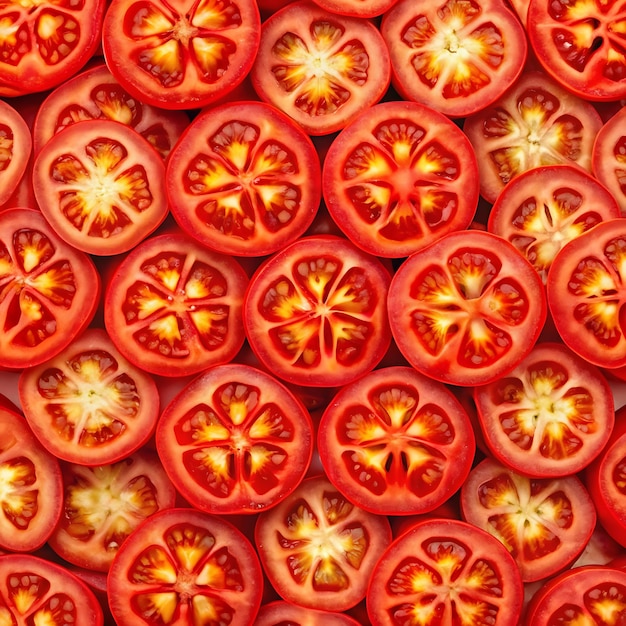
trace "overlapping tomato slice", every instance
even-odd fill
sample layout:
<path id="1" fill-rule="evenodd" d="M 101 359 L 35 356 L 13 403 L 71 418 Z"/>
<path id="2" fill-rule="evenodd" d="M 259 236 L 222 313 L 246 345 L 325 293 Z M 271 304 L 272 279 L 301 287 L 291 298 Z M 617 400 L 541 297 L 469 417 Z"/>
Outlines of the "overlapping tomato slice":
<path id="1" fill-rule="evenodd" d="M 12 105 L 0 99 L 0 205 L 4 204 L 11 196 L 17 187 L 27 167 L 31 152 L 32 142 L 30 130 L 25 120 Z"/>

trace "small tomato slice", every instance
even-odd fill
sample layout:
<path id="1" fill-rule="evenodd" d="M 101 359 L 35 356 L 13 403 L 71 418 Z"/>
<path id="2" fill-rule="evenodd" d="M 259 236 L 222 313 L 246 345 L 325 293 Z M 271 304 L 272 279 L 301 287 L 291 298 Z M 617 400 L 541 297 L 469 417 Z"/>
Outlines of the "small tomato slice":
<path id="1" fill-rule="evenodd" d="M 129 363 L 116 348 L 106 333 L 102 329 L 89 328 L 55 357 L 35 367 L 24 369 L 20 377 L 18 388 L 21 404 L 28 423 L 39 440 L 57 458 L 84 465 L 98 465 L 115 462 L 135 451 L 149 439 L 154 430 L 159 414 L 159 404 L 157 387 L 153 379 L 145 372 Z"/>
<path id="2" fill-rule="evenodd" d="M 189 383 L 165 408 L 157 426 L 156 445 L 167 472 L 181 494 L 198 509 L 213 513 L 254 513 L 275 505 L 293 491 L 308 469 L 313 449 L 313 428 L 310 417 L 303 405 L 285 386 L 271 375 L 253 367 L 241 364 L 226 364 L 211 368 Z"/>
<path id="3" fill-rule="evenodd" d="M 236 259 L 211 251 L 178 232 L 170 232 L 146 239 L 125 255 L 108 282 L 104 306 L 104 320 L 107 331 L 117 348 L 130 362 L 151 373 L 169 377 L 185 376 L 198 373 L 210 366 L 229 361 L 237 354 L 244 341 L 244 330 L 242 324 L 242 304 L 248 281 L 246 273 Z"/>
<path id="4" fill-rule="evenodd" d="M 391 530 L 387 518 L 367 512 L 349 502 L 323 475 L 305 479 L 289 497 L 275 507 L 260 514 L 255 525 L 255 540 L 262 565 L 271 583 L 283 599 L 310 609 L 324 609 L 332 606 L 332 611 L 344 611 L 357 605 L 365 596 L 367 584 L 373 567 L 391 540 Z"/>
<path id="5" fill-rule="evenodd" d="M 110 607 L 117 626 L 156 626 L 162 624 L 186 626 L 223 623 L 232 626 L 251 626 L 259 609 L 262 593 L 262 573 L 258 558 L 252 545 L 241 532 L 225 519 L 189 508 L 170 508 L 156 513 L 143 521 L 117 551 L 108 574 L 108 590 Z"/>
<path id="6" fill-rule="evenodd" d="M 31 155 L 32 142 L 30 130 L 26 122 L 14 107 L 0 99 L 0 205 L 5 204 L 16 190 L 27 168 L 28 162 Z"/>
<path id="7" fill-rule="evenodd" d="M 38 365 L 59 353 L 73 341 L 91 321 L 98 305 L 100 292 L 100 277 L 91 259 L 59 238 L 38 210 L 14 207 L 0 213 L 0 367 L 15 369 Z"/>
<path id="8" fill-rule="evenodd" d="M 500 192 L 515 176 L 534 167 L 564 163 L 575 164 L 590 172 L 592 151 L 595 138 L 602 125 L 601 117 L 592 104 L 572 94 L 542 72 L 527 71 L 523 73 L 510 89 L 497 100 L 464 120 L 463 129 L 475 149 L 479 168 L 481 195 L 489 202 L 493 203 Z"/>
<path id="9" fill-rule="evenodd" d="M 386 298 L 391 275 L 378 259 L 360 250 L 347 240 L 339 237 L 319 235 L 302 238 L 273 255 L 259 268 L 251 279 L 244 304 L 244 324 L 249 344 L 263 365 L 280 378 L 294 384 L 317 387 L 333 387 L 348 383 L 374 368 L 385 355 L 391 340 L 387 319 Z"/>
<path id="10" fill-rule="evenodd" d="M 411 365 L 424 374 L 446 383 L 462 386 L 483 384 L 496 379 L 512 369 L 529 353 L 540 334 L 546 317 L 546 300 L 542 282 L 536 271 L 514 246 L 503 239 L 485 231 L 472 230 L 451 233 L 411 256 L 400 265 L 391 282 L 388 297 L 389 321 L 393 336 L 401 352 Z"/>
<path id="11" fill-rule="evenodd" d="M 583 469 L 598 455 L 610 437 L 614 424 L 614 405 L 610 387 L 600 370 L 559 343 L 540 343 L 514 369 L 502 377 L 486 385 L 475 387 L 474 394 L 481 428 L 486 442 L 493 455 L 506 465 L 523 474 L 538 477 L 553 477 L 573 474 Z"/>
<path id="12" fill-rule="evenodd" d="M 523 27 L 512 11 L 500 0 L 441 0 L 434 2 L 427 0 L 400 0 L 385 15 L 380 29 L 390 51 L 393 85 L 404 99 L 420 102 L 452 117 L 464 117 L 476 113 L 501 96 L 516 80 L 523 69 L 527 53 L 526 35 Z"/>
<path id="13" fill-rule="evenodd" d="M 360 626 L 360 623 L 348 615 L 343 613 L 339 613 L 329 610 L 317 610 L 300 606 L 284 601 L 274 601 L 262 606 L 259 611 L 255 620 L 255 626 L 318 626 L 322 624 L 325 626 Z"/>
<path id="14" fill-rule="evenodd" d="M 566 243 L 601 222 L 621 215 L 620 207 L 608 189 L 583 170 L 572 165 L 562 164 L 533 168 L 518 175 L 503 189 L 496 199 L 490 211 L 487 226 L 489 231 L 508 240 L 532 263 L 545 284 L 550 265 L 558 252 Z"/>
<path id="15" fill-rule="evenodd" d="M 248 73 L 256 55 L 260 34 L 260 14 L 255 0 L 202 0 L 195 2 L 176 0 L 169 2 L 162 0 L 110 0 L 104 20 L 102 45 L 108 67 L 120 84 L 136 98 L 151 105 L 168 109 L 197 109 L 214 102 L 231 91 L 242 82 Z"/>
<path id="16" fill-rule="evenodd" d="M 430 624 L 465 626 L 483 626 L 488 623 L 497 626 L 517 626 L 522 607 L 523 590 L 519 571 L 513 558 L 500 541 L 482 529 L 462 521 L 436 518 L 419 522 L 396 539 L 384 552 L 371 574 L 367 595 L 368 614 L 373 626 L 400 626 Z"/>
<path id="17" fill-rule="evenodd" d="M 513 556 L 519 568 L 524 583 L 545 579 L 561 571 L 574 562 L 584 549 L 590 539 L 595 527 L 596 513 L 593 501 L 581 481 L 574 474 L 558 478 L 536 479 L 516 472 L 494 460 L 487 458 L 474 467 L 462 487 L 460 500 L 463 517 L 467 522 L 488 532 L 500 540 Z"/>
<path id="18" fill-rule="evenodd" d="M 441 383 L 426 377 L 411 368 L 398 366 L 378 369 L 343 387 L 329 404 L 320 421 L 318 431 L 318 449 L 325 470 L 332 483 L 355 505 L 381 515 L 410 515 L 430 512 L 445 502 L 458 490 L 470 471 L 475 451 L 473 430 L 468 416 L 451 391 Z"/>
<path id="19" fill-rule="evenodd" d="M 258 53 L 251 71 L 251 78 L 254 89 L 264 101 L 271 103 L 291 117 L 310 135 L 325 135 L 338 131 L 359 114 L 380 100 L 390 84 L 391 69 L 388 49 L 378 29 L 370 20 L 334 14 L 307 0 L 291 3 L 271 16 L 263 23 Z"/>
<path id="20" fill-rule="evenodd" d="M 265 256 L 277 251 L 302 235 L 313 221 L 320 203 L 320 165 L 316 150 L 309 136 L 282 112 L 269 104 L 248 101 L 230 103 L 209 109 L 194 119 L 176 145 L 169 158 L 166 171 L 167 189 L 172 214 L 183 230 L 206 246 L 219 252 L 241 256 Z"/>
<path id="21" fill-rule="evenodd" d="M 459 128 L 450 120 L 438 111 L 417 103 L 394 101 L 377 104 L 361 114 L 341 131 L 331 144 L 324 161 L 322 184 L 325 202 L 331 216 L 345 234 L 353 243 L 372 255 L 396 258 L 405 257 L 449 232 L 466 228 L 475 214 L 479 193 L 478 168 L 472 146 Z"/>

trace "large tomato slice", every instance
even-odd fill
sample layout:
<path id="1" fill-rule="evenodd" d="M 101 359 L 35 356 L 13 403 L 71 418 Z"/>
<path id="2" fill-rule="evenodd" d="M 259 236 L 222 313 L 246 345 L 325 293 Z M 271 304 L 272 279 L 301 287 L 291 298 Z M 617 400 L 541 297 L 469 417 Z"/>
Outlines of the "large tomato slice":
<path id="1" fill-rule="evenodd" d="M 4 204 L 11 196 L 16 189 L 27 167 L 31 153 L 32 142 L 30 130 L 25 120 L 15 108 L 3 100 L 0 100 L 0 205 Z"/>
<path id="2" fill-rule="evenodd" d="M 391 275 L 379 260 L 358 249 L 349 240 L 329 235 L 317 235 L 303 238 L 284 248 L 265 262 L 251 279 L 244 305 L 244 324 L 250 345 L 265 367 L 287 382 L 308 386 L 331 387 L 346 384 L 372 369 L 380 362 L 389 347 L 391 338 L 387 320 L 386 297 Z"/>
<path id="3" fill-rule="evenodd" d="M 189 508 L 170 508 L 156 513 L 142 522 L 119 548 L 109 571 L 108 580 L 109 605 L 117 626 L 137 626 L 227 624 L 231 626 L 250 626 L 259 608 L 262 594 L 262 573 L 258 558 L 252 545 L 244 535 L 225 519 Z"/>
<path id="4" fill-rule="evenodd" d="M 111 276 L 107 287 L 104 305 L 104 322 L 109 335 L 120 352 L 131 362 L 151 373 L 171 377 L 192 375 L 213 365 L 231 360 L 244 343 L 244 330 L 242 324 L 242 303 L 249 278 L 237 260 L 211 251 L 181 233 L 170 232 L 146 239 L 126 255 Z"/>
<path id="5" fill-rule="evenodd" d="M 260 36 L 260 14 L 255 0 L 202 0 L 195 2 L 187 0 L 112 0 L 108 5 L 104 21 L 102 45 L 108 67 L 120 84 L 135 97 L 152 105 L 170 109 L 196 109 L 207 105 L 231 91 L 242 82 L 254 61 Z"/>
<path id="6" fill-rule="evenodd" d="M 156 445 L 167 472 L 181 494 L 198 509 L 213 513 L 253 513 L 271 507 L 291 493 L 307 471 L 313 450 L 313 428 L 309 414 L 299 400 L 281 383 L 269 374 L 245 364 L 226 364 L 211 368 L 192 381 L 165 408 L 157 426 Z"/>
<path id="7" fill-rule="evenodd" d="M 87 255 L 68 245 L 56 235 L 39 210 L 16 208 L 0 212 L 0 367 L 15 369 L 37 365 L 58 354 L 90 323 L 98 306 L 100 291 L 100 279 L 93 263 Z"/>
<path id="8" fill-rule="evenodd" d="M 546 316 L 546 298 L 540 277 L 531 265 L 512 244 L 488 232 L 473 230 L 451 233 L 412 255 L 400 265 L 391 282 L 388 297 L 389 321 L 397 346 L 409 363 L 419 371 L 442 382 L 463 386 L 483 384 L 496 379 L 512 369 L 530 352 L 542 329 Z"/>
<path id="9" fill-rule="evenodd" d="M 89 328 L 55 357 L 37 366 L 23 370 L 19 380 L 20 401 L 26 418 L 35 435 L 50 452 L 60 459 L 85 465 L 97 465 L 114 462 L 130 454 L 147 442 L 154 430 L 159 414 L 159 403 L 157 387 L 154 381 L 148 374 L 132 365 L 120 354 L 107 334 L 101 329 Z"/>
<path id="10" fill-rule="evenodd" d="M 423 626 L 433 624 L 463 626 L 517 626 L 522 607 L 523 592 L 522 583 L 517 565 L 502 543 L 485 531 L 462 521 L 437 518 L 419 522 L 396 539 L 385 551 L 371 573 L 367 596 L 368 615 L 374 626 Z"/>
<path id="11" fill-rule="evenodd" d="M 460 487 L 469 472 L 474 459 L 475 447 L 472 425 L 466 412 L 450 390 L 440 383 L 424 376 L 411 368 L 398 366 L 377 369 L 341 389 L 327 407 L 320 421 L 318 432 L 318 449 L 325 470 L 332 483 L 354 504 L 380 515 L 406 515 L 430 512 L 450 498 Z"/>
<path id="12" fill-rule="evenodd" d="M 500 0 L 400 0 L 384 15 L 381 32 L 389 48 L 393 73 L 393 85 L 403 98 L 423 103 L 451 117 L 465 117 L 482 109 L 502 95 L 515 81 L 523 69 L 527 52 L 526 34 L 520 22 L 511 10 Z"/>
<path id="13" fill-rule="evenodd" d="M 381 103 L 362 113 L 333 139 L 324 161 L 323 172 L 323 189 L 325 202 L 332 217 L 342 230 L 357 246 L 374 255 L 399 258 L 407 256 L 447 233 L 466 228 L 474 217 L 479 195 L 478 167 L 472 146 L 459 128 L 444 115 L 422 104 L 397 101 Z"/>
<path id="14" fill-rule="evenodd" d="M 591 172 L 591 158 L 594 140 L 602 124 L 601 117 L 592 104 L 572 94 L 546 75 L 539 72 L 529 71 L 523 73 L 510 89 L 492 104 L 465 119 L 463 129 L 476 151 L 480 176 L 481 195 L 489 202 L 493 202 L 507 183 L 519 174 L 534 167 L 563 163 L 575 164 Z"/>
<path id="15" fill-rule="evenodd" d="M 263 256 L 275 252 L 302 235 L 313 221 L 320 203 L 320 165 L 316 150 L 309 136 L 281 111 L 268 104 L 250 101 L 230 103 L 209 109 L 194 119 L 178 142 L 168 160 L 166 175 L 170 207 L 177 222 L 187 233 L 211 249 L 240 256 Z"/>
<path id="16" fill-rule="evenodd" d="M 291 495 L 275 507 L 259 514 L 255 528 L 255 540 L 262 565 L 272 585 L 283 598 L 301 606 L 313 609 L 331 608 L 335 611 L 344 611 L 355 606 L 364 598 L 372 569 L 391 540 L 391 528 L 386 517 L 369 513 L 350 503 L 323 475 L 304 480 Z"/>
<path id="17" fill-rule="evenodd" d="M 311 135 L 325 135 L 339 130 L 360 113 L 381 99 L 389 86 L 391 71 L 388 49 L 378 29 L 370 20 L 334 14 L 307 0 L 291 3 L 268 18 L 263 24 L 258 53 L 251 71 L 252 84 L 261 98 L 284 111 Z"/>

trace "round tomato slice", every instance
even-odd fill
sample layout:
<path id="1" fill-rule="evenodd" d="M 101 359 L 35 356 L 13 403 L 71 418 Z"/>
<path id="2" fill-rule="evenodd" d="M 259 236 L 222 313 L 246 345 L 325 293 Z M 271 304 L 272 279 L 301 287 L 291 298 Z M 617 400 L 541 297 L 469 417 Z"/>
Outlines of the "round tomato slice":
<path id="1" fill-rule="evenodd" d="M 359 114 L 380 100 L 390 84 L 391 69 L 388 49 L 377 27 L 370 20 L 331 13 L 310 1 L 304 0 L 291 3 L 271 16 L 263 23 L 258 53 L 251 71 L 252 85 L 262 99 L 274 105 L 290 116 L 310 135 L 325 135 L 338 131 Z"/>
<path id="2" fill-rule="evenodd" d="M 398 0 L 314 0 L 316 4 L 327 11 L 341 15 L 360 18 L 373 18 L 381 15 L 390 9 Z"/>
<path id="3" fill-rule="evenodd" d="M 319 626 L 322 624 L 325 626 L 360 626 L 360 623 L 348 615 L 343 613 L 339 613 L 329 610 L 317 610 L 300 606 L 284 601 L 274 601 L 262 606 L 259 611 L 255 620 L 255 626 Z"/>
<path id="4" fill-rule="evenodd" d="M 523 26 L 511 10 L 500 0 L 439 0 L 435 2 L 428 0 L 400 0 L 385 15 L 380 29 L 389 49 L 393 74 L 391 82 L 404 99 L 420 102 L 452 117 L 465 117 L 479 111 L 498 98 L 514 83 L 523 69 L 527 53 L 526 35 Z"/>
<path id="5" fill-rule="evenodd" d="M 114 462 L 134 452 L 148 440 L 153 432 L 159 415 L 158 387 L 149 375 L 131 364 L 120 354 L 107 334 L 101 329 L 89 328 L 55 357 L 35 367 L 23 370 L 19 380 L 19 397 L 25 416 L 35 435 L 50 452 L 60 459 L 85 465 L 99 465 Z"/>
<path id="6" fill-rule="evenodd" d="M 595 528 L 596 514 L 594 503 L 581 481 L 574 475 L 557 478 L 535 479 L 509 469 L 497 461 L 487 458 L 472 469 L 461 490 L 461 508 L 464 519 L 471 524 L 483 529 L 498 538 L 514 557 L 524 583 L 545 579 L 561 571 L 574 562 L 587 545 Z"/>
<path id="7" fill-rule="evenodd" d="M 582 470 L 598 455 L 608 441 L 614 425 L 614 405 L 610 387 L 600 370 L 569 350 L 566 346 L 556 343 L 540 343 L 516 367 L 502 377 L 486 385 L 475 387 L 474 394 L 481 427 L 487 444 L 493 455 L 506 465 L 523 474 L 539 477 L 565 476 Z"/>
<path id="8" fill-rule="evenodd" d="M 165 186 L 165 168 L 163 160 L 147 140 L 126 124 L 107 119 L 91 119 L 73 124 L 51 138 L 36 156 L 33 168 L 33 187 L 35 196 L 43 214 L 60 237 L 79 250 L 96 255 L 114 255 L 128 251 L 156 229 L 166 217 L 168 208 Z"/>
<path id="9" fill-rule="evenodd" d="M 273 586 L 283 599 L 310 609 L 325 609 L 332 607 L 333 611 L 344 611 L 357 605 L 365 596 L 368 580 L 375 564 L 391 540 L 391 528 L 386 517 L 369 513 L 350 503 L 323 475 L 305 479 L 289 497 L 273 508 L 260 514 L 255 525 L 256 546 L 264 569 Z"/>
<path id="10" fill-rule="evenodd" d="M 484 384 L 498 378 L 515 367 L 530 351 L 538 338 L 546 318 L 546 302 L 543 284 L 536 271 L 514 246 L 503 239 L 485 231 L 471 230 L 448 234 L 411 256 L 400 265 L 391 282 L 388 297 L 389 321 L 396 344 L 409 363 L 419 371 L 441 382 L 462 386 Z"/>
<path id="11" fill-rule="evenodd" d="M 3 100 L 0 101 L 0 205 L 4 204 L 12 195 L 17 188 L 26 170 L 31 153 L 32 142 L 30 129 L 24 119 L 15 108 Z"/>
<path id="12" fill-rule="evenodd" d="M 247 365 L 227 364 L 211 368 L 192 381 L 165 408 L 157 426 L 156 445 L 167 472 L 181 494 L 198 509 L 213 513 L 254 513 L 275 505 L 293 491 L 308 469 L 313 449 L 313 428 L 310 417 L 303 405 L 285 386 L 269 374 Z"/>
<path id="13" fill-rule="evenodd" d="M 45 220 L 40 211 L 22 208 L 0 211 L 0 329 L 0 367 L 14 369 L 38 365 L 59 353 L 74 340 L 91 321 L 98 305 L 100 292 L 100 278 L 91 259 L 85 254 L 73 248 L 60 239 Z"/>
<path id="14" fill-rule="evenodd" d="M 490 211 L 487 225 L 488 230 L 508 240 L 530 261 L 545 282 L 549 268 L 558 251 L 569 241 L 603 221 L 621 216 L 620 208 L 612 194 L 592 176 L 581 169 L 572 165 L 562 164 L 533 168 L 518 175 L 499 194 Z"/>
<path id="15" fill-rule="evenodd" d="M 129 93 L 143 102 L 167 109 L 195 109 L 203 107 L 226 95 L 244 80 L 254 61 L 260 36 L 260 14 L 255 0 L 202 0 L 195 2 L 180 0 L 169 2 L 162 0 L 110 0 L 104 20 L 102 45 L 108 67 L 114 76 Z"/>
<path id="16" fill-rule="evenodd" d="M 323 191 L 326 204 L 332 217 L 348 238 L 365 251 L 378 256 L 401 258 L 409 255 L 449 232 L 466 228 L 474 217 L 479 197 L 478 167 L 472 146 L 459 128 L 443 114 L 418 103 L 394 101 L 379 104 L 362 113 L 340 133 L 330 146 L 323 165 Z"/>
<path id="17" fill-rule="evenodd" d="M 434 624 L 466 626 L 483 626 L 488 623 L 497 626 L 517 626 L 522 607 L 523 591 L 519 570 L 513 558 L 500 541 L 482 529 L 461 521 L 437 518 L 419 522 L 399 537 L 386 549 L 371 574 L 367 595 L 368 614 L 374 626 L 405 626 L 409 624 Z"/>
<path id="18" fill-rule="evenodd" d="M 156 513 L 142 522 L 119 548 L 109 571 L 108 580 L 109 605 L 117 626 L 155 626 L 159 624 L 227 624 L 231 626 L 251 626 L 259 609 L 262 593 L 262 573 L 258 558 L 252 545 L 239 530 L 222 518 L 188 508 L 170 508 Z"/>
<path id="19" fill-rule="evenodd" d="M 387 317 L 386 298 L 391 275 L 378 259 L 361 251 L 347 240 L 339 237 L 319 235 L 302 238 L 271 257 L 260 267 L 251 279 L 244 304 L 244 324 L 249 343 L 262 364 L 279 377 L 290 383 L 316 387 L 332 387 L 346 384 L 373 369 L 385 355 L 391 340 Z"/>
<path id="20" fill-rule="evenodd" d="M 382 515 L 409 515 L 430 512 L 445 502 L 459 489 L 469 472 L 474 459 L 475 447 L 472 425 L 466 412 L 450 390 L 440 383 L 424 376 L 411 368 L 398 366 L 378 369 L 343 387 L 329 404 L 321 419 L 318 430 L 318 449 L 325 470 L 330 480 L 350 501 L 367 510 Z"/>
<path id="21" fill-rule="evenodd" d="M 265 256 L 277 251 L 303 234 L 312 222 L 320 205 L 320 165 L 316 150 L 309 136 L 281 111 L 266 103 L 248 101 L 231 103 L 209 109 L 195 118 L 178 142 L 169 158 L 166 173 L 168 195 L 172 214 L 182 229 L 208 247 L 223 253 L 241 256 Z"/>
<path id="22" fill-rule="evenodd" d="M 547 299 L 555 326 L 564 343 L 575 352 L 591 363 L 606 368 L 618 368 L 626 365 L 626 346 L 624 309 L 626 305 L 626 291 L 623 281 L 622 268 L 626 259 L 626 218 L 617 218 L 603 222 L 569 242 L 556 256 L 548 273 L 547 286 Z"/>
<path id="23" fill-rule="evenodd" d="M 117 348 L 129 361 L 151 373 L 169 377 L 185 376 L 198 373 L 210 366 L 229 361 L 237 354 L 244 341 L 244 331 L 242 323 L 242 306 L 248 278 L 241 265 L 233 258 L 211 251 L 178 232 L 170 232 L 146 239 L 126 254 L 112 275 L 107 287 L 104 305 L 104 320 L 107 331 Z"/>
<path id="24" fill-rule="evenodd" d="M 33 147 L 36 155 L 54 135 L 76 122 L 94 119 L 111 119 L 130 126 L 141 135 L 165 158 L 177 140 L 189 123 L 187 112 L 159 109 L 146 104 L 129 94 L 112 75 L 105 64 L 99 64 L 76 75 L 58 87 L 45 98 L 38 110 L 33 127 Z"/>
<path id="25" fill-rule="evenodd" d="M 624 33 L 626 29 L 626 7 L 617 0 L 606 0 L 600 3 L 583 0 L 530 0 L 527 17 L 527 30 L 530 43 L 538 60 L 549 74 L 567 89 L 589 100 L 615 101 L 626 96 L 626 55 Z"/>
<path id="26" fill-rule="evenodd" d="M 512 87 L 493 103 L 464 120 L 463 129 L 475 149 L 479 168 L 481 195 L 489 202 L 494 202 L 501 191 L 514 177 L 531 168 L 562 163 L 575 164 L 590 172 L 592 151 L 595 138 L 602 125 L 601 117 L 592 104 L 572 94 L 546 75 L 539 72 L 529 71 L 522 74 Z"/>

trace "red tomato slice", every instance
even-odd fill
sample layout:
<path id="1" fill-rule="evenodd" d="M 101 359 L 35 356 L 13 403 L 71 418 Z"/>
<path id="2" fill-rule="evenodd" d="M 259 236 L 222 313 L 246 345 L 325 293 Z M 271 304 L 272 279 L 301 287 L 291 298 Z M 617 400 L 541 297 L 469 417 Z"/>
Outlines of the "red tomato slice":
<path id="1" fill-rule="evenodd" d="M 154 430 L 159 414 L 158 392 L 155 382 L 148 374 L 132 365 L 123 357 L 103 330 L 89 328 L 55 357 L 35 367 L 23 370 L 19 380 L 20 401 L 26 418 L 35 435 L 50 452 L 60 459 L 85 465 L 98 465 L 112 463 L 130 454 L 147 442 Z"/>
<path id="2" fill-rule="evenodd" d="M 4 205 L 17 188 L 26 170 L 31 152 L 32 143 L 30 130 L 26 122 L 16 109 L 5 101 L 0 100 L 0 145 L 2 149 L 0 153 L 0 205 Z"/>
<path id="3" fill-rule="evenodd" d="M 353 17 L 362 18 L 371 18 L 380 16 L 391 8 L 398 0 L 314 0 L 317 5 L 326 10 L 332 13 Z"/>
<path id="4" fill-rule="evenodd" d="M 387 518 L 370 513 L 352 504 L 323 476 L 305 479 L 286 500 L 259 515 L 255 528 L 256 546 L 264 569 L 271 583 L 282 598 L 306 608 L 319 610 L 331 607 L 333 611 L 344 611 L 357 605 L 365 596 L 368 580 L 375 564 L 391 540 L 391 530 Z"/>
<path id="5" fill-rule="evenodd" d="M 307 0 L 291 3 L 271 16 L 263 23 L 258 53 L 251 71 L 252 84 L 261 99 L 274 105 L 293 118 L 309 135 L 325 135 L 338 131 L 359 114 L 380 100 L 390 84 L 391 69 L 388 49 L 378 29 L 370 20 L 334 14 Z"/>
<path id="6" fill-rule="evenodd" d="M 47 141 L 59 132 L 76 122 L 93 119 L 111 119 L 130 126 L 147 140 L 162 156 L 166 157 L 179 136 L 189 123 L 187 112 L 158 109 L 142 102 L 128 93 L 112 75 L 106 65 L 100 63 L 76 75 L 59 86 L 45 98 L 40 107 L 34 122 L 33 133 L 33 145 L 35 153 L 39 153 Z"/>
<path id="7" fill-rule="evenodd" d="M 594 178 L 583 170 L 572 165 L 562 164 L 533 168 L 521 173 L 508 184 L 497 197 L 490 211 L 487 226 L 489 231 L 508 240 L 530 261 L 540 275 L 545 285 L 549 268 L 558 251 L 569 241 L 603 221 L 620 216 L 620 208 L 612 194 Z"/>
<path id="8" fill-rule="evenodd" d="M 618 368 L 626 365 L 626 346 L 624 310 L 626 295 L 623 285 L 622 267 L 626 258 L 626 218 L 617 218 L 603 222 L 571 241 L 557 254 L 548 273 L 547 286 L 547 299 L 556 328 L 565 343 L 575 352 L 591 363 L 605 368 Z"/>
<path id="9" fill-rule="evenodd" d="M 536 56 L 547 72 L 567 89 L 589 100 L 610 101 L 626 97 L 626 53 L 623 34 L 626 27 L 626 7 L 617 0 L 604 0 L 598 3 L 585 0 L 530 0 L 527 17 L 527 30 L 529 39 Z"/>
<path id="10" fill-rule="evenodd" d="M 258 558 L 252 545 L 240 531 L 224 519 L 189 508 L 170 508 L 156 513 L 142 522 L 129 539 L 120 546 L 109 571 L 108 580 L 109 605 L 117 626 L 150 626 L 158 624 L 227 624 L 231 626 L 251 626 L 259 609 L 262 593 L 262 573 Z"/>
<path id="11" fill-rule="evenodd" d="M 475 445 L 472 427 L 468 416 L 453 394 L 443 384 L 426 377 L 409 367 L 389 367 L 376 370 L 343 387 L 329 404 L 321 418 L 318 430 L 318 449 L 325 471 L 334 486 L 353 503 L 366 510 L 382 515 L 410 515 L 430 512 L 448 500 L 460 487 L 469 473 L 474 457 Z"/>
<path id="12" fill-rule="evenodd" d="M 332 387 L 347 384 L 374 368 L 387 352 L 391 338 L 387 321 L 386 296 L 391 276 L 379 260 L 361 251 L 347 240 L 339 237 L 318 235 L 303 238 L 284 248 L 265 262 L 251 279 L 244 304 L 244 323 L 247 337 L 251 347 L 263 365 L 286 382 L 307 386 Z"/>
<path id="13" fill-rule="evenodd" d="M 446 383 L 462 386 L 485 384 L 500 377 L 512 369 L 529 353 L 540 334 L 546 318 L 546 299 L 540 276 L 513 245 L 490 233 L 477 230 L 469 230 L 449 234 L 411 256 L 400 265 L 391 282 L 388 298 L 389 320 L 392 332 L 399 349 L 411 365 L 426 375 Z"/>
<path id="14" fill-rule="evenodd" d="M 133 96 L 150 105 L 170 109 L 197 109 L 214 102 L 231 91 L 245 79 L 255 58 L 260 35 L 260 14 L 255 0 L 202 0 L 196 3 L 185 0 L 154 0 L 148 3 L 143 0 L 110 0 L 104 21 L 102 45 L 108 67 L 120 84 Z"/>
<path id="15" fill-rule="evenodd" d="M 167 472 L 181 494 L 195 507 L 211 513 L 254 513 L 275 505 L 291 493 L 307 471 L 313 451 L 313 428 L 310 417 L 303 405 L 285 386 L 269 374 L 247 365 L 227 364 L 209 369 L 191 382 L 165 408 L 157 426 L 156 445 Z"/>
<path id="16" fill-rule="evenodd" d="M 320 202 L 320 164 L 313 142 L 289 117 L 271 105 L 251 101 L 230 103 L 209 109 L 194 119 L 178 142 L 168 160 L 166 175 L 170 207 L 177 222 L 187 233 L 211 249 L 240 256 L 264 256 L 277 251 L 302 235 L 313 221 Z"/>
<path id="17" fill-rule="evenodd" d="M 581 554 L 590 539 L 595 527 L 596 513 L 594 502 L 580 480 L 573 475 L 556 478 L 537 479 L 518 473 L 491 459 L 485 459 L 472 469 L 461 490 L 461 506 L 463 517 L 467 522 L 488 532 L 501 541 L 515 559 L 524 583 L 545 579 L 565 569 Z"/>
<path id="18" fill-rule="evenodd" d="M 474 394 L 481 427 L 487 444 L 494 456 L 504 464 L 525 475 L 540 477 L 566 476 L 582 470 L 598 455 L 609 439 L 614 423 L 614 405 L 610 387 L 600 370 L 569 350 L 566 346 L 555 343 L 538 344 L 515 368 L 504 376 L 486 385 L 475 387 Z"/>
<path id="19" fill-rule="evenodd" d="M 348 615 L 328 610 L 317 610 L 303 607 L 284 601 L 274 601 L 262 606 L 255 620 L 255 626 L 319 626 L 323 624 L 325 626 L 360 626 L 360 623 Z"/>
<path id="20" fill-rule="evenodd" d="M 480 111 L 466 118 L 463 124 L 463 129 L 475 149 L 479 168 L 481 193 L 486 200 L 493 203 L 501 191 L 515 176 L 534 167 L 564 163 L 578 165 L 587 171 L 591 171 L 591 157 L 594 140 L 602 124 L 601 117 L 592 104 L 572 94 L 543 73 L 530 71 L 524 73 L 502 97 Z"/>
<path id="21" fill-rule="evenodd" d="M 329 148 L 323 167 L 323 191 L 326 204 L 332 217 L 349 239 L 365 251 L 378 256 L 401 258 L 409 255 L 447 233 L 468 227 L 476 211 L 479 192 L 478 168 L 472 146 L 459 128 L 443 114 L 418 103 L 397 101 L 379 104 L 362 113 L 340 132 Z"/>
<path id="22" fill-rule="evenodd" d="M 100 292 L 100 279 L 94 265 L 88 256 L 68 245 L 57 236 L 38 210 L 16 208 L 0 212 L 0 329 L 0 368 L 15 369 L 37 365 L 60 353 L 91 322 L 98 304 Z"/>
<path id="23" fill-rule="evenodd" d="M 500 0 L 439 0 L 435 2 L 428 0 L 400 0 L 384 16 L 380 30 L 389 48 L 393 73 L 392 80 L 394 86 L 404 99 L 420 102 L 452 117 L 466 117 L 484 108 L 502 95 L 516 80 L 523 69 L 527 53 L 526 35 L 523 26 L 511 10 Z"/>
<path id="24" fill-rule="evenodd" d="M 374 626 L 401 626 L 414 623 L 468 626 L 482 626 L 489 624 L 500 626 L 517 626 L 522 607 L 523 593 L 522 583 L 517 565 L 502 543 L 485 531 L 467 523 L 455 520 L 433 519 L 420 522 L 396 539 L 384 552 L 371 574 L 367 595 L 368 616 Z"/>
<path id="25" fill-rule="evenodd" d="M 197 373 L 213 365 L 230 361 L 238 352 L 244 341 L 244 330 L 242 324 L 242 303 L 249 278 L 235 258 L 213 252 L 180 233 L 170 232 L 146 239 L 126 255 L 113 273 L 108 284 L 104 301 L 104 320 L 107 331 L 117 348 L 130 362 L 151 373 L 169 377 L 185 376 Z"/>

